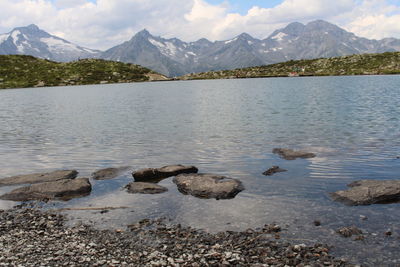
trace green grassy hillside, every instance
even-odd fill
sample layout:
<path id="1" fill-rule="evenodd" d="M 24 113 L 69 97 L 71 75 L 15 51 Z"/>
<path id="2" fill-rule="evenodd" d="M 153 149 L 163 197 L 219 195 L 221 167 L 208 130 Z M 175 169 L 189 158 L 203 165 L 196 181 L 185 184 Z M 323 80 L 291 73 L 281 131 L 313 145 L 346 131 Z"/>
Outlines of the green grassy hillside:
<path id="1" fill-rule="evenodd" d="M 180 78 L 182 79 L 216 79 L 239 78 L 272 77 L 286 77 L 290 75 L 301 76 L 328 76 L 351 75 L 363 75 L 396 74 L 400 74 L 400 52 L 388 52 L 380 54 L 369 54 L 355 55 L 333 58 L 326 58 L 307 60 L 303 60 L 291 61 L 270 65 L 223 71 L 215 71 L 186 75 Z"/>
<path id="2" fill-rule="evenodd" d="M 97 59 L 87 59 L 66 63 L 60 63 L 36 58 L 31 56 L 11 55 L 0 55 L 0 89 L 49 86 L 81 85 L 92 84 L 118 83 L 133 82 L 139 82 L 153 80 L 163 80 L 167 78 L 146 68 L 136 65 Z"/>

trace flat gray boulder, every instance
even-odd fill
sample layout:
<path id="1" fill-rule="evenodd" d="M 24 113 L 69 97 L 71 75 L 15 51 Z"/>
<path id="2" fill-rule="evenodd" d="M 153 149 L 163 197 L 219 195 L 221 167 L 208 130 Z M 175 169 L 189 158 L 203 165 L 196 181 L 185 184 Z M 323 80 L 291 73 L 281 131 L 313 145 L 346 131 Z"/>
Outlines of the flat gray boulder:
<path id="1" fill-rule="evenodd" d="M 317 156 L 313 153 L 299 150 L 297 151 L 291 149 L 281 148 L 276 148 L 271 151 L 275 154 L 277 154 L 282 158 L 288 160 L 294 160 L 298 158 L 313 158 Z"/>
<path id="2" fill-rule="evenodd" d="M 57 171 L 46 173 L 39 173 L 24 175 L 15 176 L 6 178 L 0 179 L 0 186 L 7 186 L 25 184 L 33 184 L 47 182 L 62 180 L 67 179 L 73 179 L 77 177 L 78 173 L 76 170 L 59 170 L 61 171 Z"/>
<path id="3" fill-rule="evenodd" d="M 347 186 L 351 189 L 336 192 L 329 194 L 333 200 L 341 202 L 345 204 L 354 206 L 359 205 L 381 204 L 386 203 L 391 203 L 400 201 L 400 180 L 362 180 L 351 183 Z"/>
<path id="4" fill-rule="evenodd" d="M 14 190 L 9 193 L 0 196 L 0 199 L 6 200 L 17 201 L 41 200 L 46 199 L 57 199 L 68 200 L 73 198 L 85 196 L 90 193 L 92 188 L 88 178 L 80 178 L 78 179 L 62 180 L 31 185 L 26 187 L 19 188 Z"/>
<path id="5" fill-rule="evenodd" d="M 199 172 L 197 168 L 193 166 L 175 165 L 168 165 L 170 166 L 166 166 L 159 168 L 150 168 L 142 169 L 132 173 L 133 178 L 134 177 L 135 181 L 144 181 L 142 182 L 151 181 L 157 181 L 170 177 L 179 175 L 180 174 L 195 173 Z"/>
<path id="6" fill-rule="evenodd" d="M 154 183 L 138 182 L 133 182 L 124 187 L 127 189 L 128 193 L 132 193 L 151 194 L 157 194 L 166 192 L 168 189 L 162 186 L 158 185 Z"/>
<path id="7" fill-rule="evenodd" d="M 107 168 L 98 170 L 93 173 L 92 174 L 92 178 L 96 180 L 107 180 L 115 178 L 122 174 L 123 172 L 128 170 L 130 168 L 128 167 L 121 167 L 117 168 Z"/>
<path id="8" fill-rule="evenodd" d="M 179 191 L 184 194 L 189 194 L 199 198 L 204 198 L 227 199 L 234 198 L 238 193 L 244 190 L 244 188 L 240 180 L 212 174 L 182 174 L 175 177 L 173 181 L 177 186 Z"/>

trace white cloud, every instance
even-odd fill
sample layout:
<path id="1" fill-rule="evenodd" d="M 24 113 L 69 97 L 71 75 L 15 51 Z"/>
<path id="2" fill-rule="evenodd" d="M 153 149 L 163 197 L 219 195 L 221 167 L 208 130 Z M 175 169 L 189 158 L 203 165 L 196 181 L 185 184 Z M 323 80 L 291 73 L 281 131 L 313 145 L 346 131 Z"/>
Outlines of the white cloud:
<path id="1" fill-rule="evenodd" d="M 399 5 L 390 5 L 387 0 L 287 0 L 272 8 L 265 8 L 254 6 L 244 15 L 230 12 L 229 1 L 219 5 L 208 4 L 205 0 L 99 0 L 95 3 L 84 0 L 0 0 L 0 32 L 7 32 L 14 27 L 27 25 L 33 23 L 50 32 L 68 40 L 87 47 L 105 49 L 130 39 L 134 33 L 144 28 L 148 29 L 151 33 L 167 37 L 177 37 L 187 41 L 191 41 L 204 37 L 214 40 L 228 39 L 245 31 L 258 38 L 263 38 L 267 36 L 274 30 L 294 21 L 307 22 L 317 19 L 324 19 L 364 37 L 379 39 L 385 37 L 391 36 L 400 38 L 400 12 Z"/>

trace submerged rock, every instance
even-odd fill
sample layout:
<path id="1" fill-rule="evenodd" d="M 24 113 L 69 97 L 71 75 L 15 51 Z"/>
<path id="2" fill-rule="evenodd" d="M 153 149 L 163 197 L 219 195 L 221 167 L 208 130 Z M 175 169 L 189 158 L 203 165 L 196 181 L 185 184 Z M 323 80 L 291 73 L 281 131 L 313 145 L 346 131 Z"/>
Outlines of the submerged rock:
<path id="1" fill-rule="evenodd" d="M 291 150 L 293 149 L 280 148 L 276 148 L 271 151 L 275 154 L 277 154 L 283 158 L 283 159 L 290 160 L 294 160 L 297 158 L 314 158 L 316 155 L 313 153 L 308 152 L 299 150 L 300 151 Z"/>
<path id="2" fill-rule="evenodd" d="M 168 189 L 162 186 L 158 185 L 154 183 L 138 182 L 133 182 L 124 187 L 127 189 L 128 193 L 132 193 L 151 194 L 157 194 L 166 192 Z"/>
<path id="3" fill-rule="evenodd" d="M 264 174 L 262 175 L 270 176 L 276 173 L 282 172 L 286 172 L 288 170 L 284 169 L 283 169 L 278 166 L 274 166 L 272 167 L 266 171 L 262 173 Z"/>
<path id="4" fill-rule="evenodd" d="M 343 227 L 337 230 L 337 233 L 347 238 L 352 236 L 353 235 L 361 235 L 362 233 L 362 231 L 355 226 L 351 226 L 349 227 Z"/>
<path id="5" fill-rule="evenodd" d="M 118 168 L 107 168 L 98 170 L 93 173 L 92 174 L 92 178 L 96 180 L 107 180 L 115 178 L 125 171 L 126 171 L 130 168 L 128 167 L 120 167 Z"/>
<path id="6" fill-rule="evenodd" d="M 368 205 L 378 203 L 391 203 L 395 202 L 400 201 L 400 180 L 361 180 L 352 183 L 347 186 L 352 187 L 348 190 L 338 191 L 330 194 L 333 200 L 342 202 L 348 205 Z"/>
<path id="7" fill-rule="evenodd" d="M 166 166 L 159 168 L 150 168 L 142 169 L 132 173 L 133 178 L 134 177 L 135 181 L 158 181 L 163 179 L 181 174 L 190 173 L 195 173 L 199 172 L 197 168 L 193 166 L 173 165 L 168 165 L 170 166 Z"/>
<path id="8" fill-rule="evenodd" d="M 19 188 L 14 190 L 9 193 L 0 196 L 0 199 L 6 200 L 17 201 L 41 200 L 46 199 L 57 199 L 68 200 L 76 197 L 80 197 L 88 195 L 91 191 L 91 185 L 88 178 L 81 178 L 77 179 L 67 180 L 62 180 L 31 185 L 26 187 Z"/>
<path id="9" fill-rule="evenodd" d="M 56 171 L 47 173 L 37 173 L 25 175 L 20 175 L 6 178 L 0 179 L 0 186 L 18 185 L 23 184 L 31 184 L 47 182 L 62 180 L 67 179 L 73 179 L 77 177 L 78 173 L 76 170 L 58 170 L 60 171 Z"/>
<path id="10" fill-rule="evenodd" d="M 182 174 L 175 177 L 173 181 L 177 186 L 179 191 L 184 194 L 189 194 L 199 198 L 204 198 L 227 199 L 234 198 L 238 193 L 244 190 L 244 188 L 240 180 L 212 174 Z"/>

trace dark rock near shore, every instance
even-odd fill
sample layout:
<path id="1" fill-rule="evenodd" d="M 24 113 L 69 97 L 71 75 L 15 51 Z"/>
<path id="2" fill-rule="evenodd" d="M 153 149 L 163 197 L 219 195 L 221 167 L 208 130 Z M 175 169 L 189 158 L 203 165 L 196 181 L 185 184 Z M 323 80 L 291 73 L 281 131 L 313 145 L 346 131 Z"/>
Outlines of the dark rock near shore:
<path id="1" fill-rule="evenodd" d="M 227 199 L 234 198 L 238 193 L 244 190 L 244 188 L 242 184 L 239 180 L 222 176 L 211 174 L 182 174 L 175 177 L 173 181 L 177 186 L 179 191 L 184 194 L 189 194 L 199 198 L 204 198 Z"/>
<path id="2" fill-rule="evenodd" d="M 158 185 L 154 183 L 136 182 L 132 182 L 125 187 L 129 193 L 133 193 L 150 194 L 157 194 L 166 192 L 168 189 L 162 186 Z"/>
<path id="3" fill-rule="evenodd" d="M 276 173 L 282 172 L 286 172 L 288 170 L 284 169 L 283 169 L 278 166 L 274 166 L 270 168 L 267 171 L 263 172 L 263 175 L 270 176 Z"/>
<path id="4" fill-rule="evenodd" d="M 337 233 L 347 238 L 352 236 L 353 235 L 361 235 L 362 233 L 362 231 L 355 226 L 351 226 L 349 227 L 344 227 L 337 230 Z"/>
<path id="5" fill-rule="evenodd" d="M 341 202 L 345 204 L 354 206 L 359 205 L 364 205 L 390 203 L 396 202 L 400 201 L 400 180 L 362 180 L 351 183 L 347 186 L 352 187 L 348 190 L 338 191 L 330 194 L 333 200 Z"/>
<path id="6" fill-rule="evenodd" d="M 77 177 L 78 173 L 76 170 L 59 170 L 61 171 L 57 171 L 46 173 L 39 173 L 24 175 L 20 175 L 6 178 L 0 179 L 0 186 L 5 186 L 25 184 L 31 184 L 56 181 L 67 179 L 73 179 Z"/>
<path id="7" fill-rule="evenodd" d="M 132 173 L 133 178 L 134 177 L 135 181 L 147 182 L 148 181 L 153 182 L 157 182 L 163 179 L 181 174 L 195 173 L 199 172 L 197 168 L 193 166 L 173 165 L 168 165 L 170 166 L 166 166 L 159 168 L 150 168 L 142 169 Z"/>
<path id="8" fill-rule="evenodd" d="M 299 150 L 300 151 L 291 150 L 293 149 L 280 148 L 276 148 L 271 151 L 275 154 L 277 154 L 284 159 L 289 160 L 294 160 L 298 158 L 313 158 L 317 156 L 313 153 L 308 152 Z"/>
<path id="9" fill-rule="evenodd" d="M 129 169 L 129 167 L 120 167 L 118 168 L 107 168 L 98 170 L 93 173 L 92 174 L 92 178 L 96 180 L 107 180 L 115 178 L 119 176 L 120 174 Z"/>
<path id="10" fill-rule="evenodd" d="M 61 180 L 53 182 L 49 182 L 31 185 L 26 187 L 19 188 L 14 190 L 9 193 L 0 196 L 0 199 L 6 200 L 17 201 L 41 200 L 48 199 L 57 199 L 68 200 L 73 198 L 80 197 L 88 195 L 91 191 L 91 185 L 88 178 L 78 178 L 80 179 L 65 180 Z"/>

